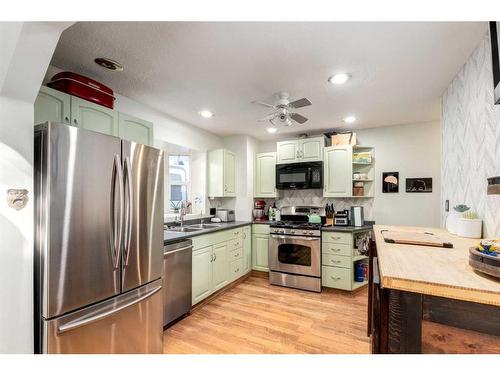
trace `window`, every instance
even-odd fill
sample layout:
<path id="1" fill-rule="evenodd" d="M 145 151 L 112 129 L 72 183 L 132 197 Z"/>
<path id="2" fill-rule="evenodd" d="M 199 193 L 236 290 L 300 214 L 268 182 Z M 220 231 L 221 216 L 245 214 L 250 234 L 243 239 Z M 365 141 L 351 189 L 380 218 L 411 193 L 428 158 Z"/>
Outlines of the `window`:
<path id="1" fill-rule="evenodd" d="M 169 183 L 169 189 L 170 211 L 175 213 L 180 207 L 182 201 L 187 202 L 191 199 L 189 198 L 191 189 L 190 182 L 190 156 L 186 155 L 168 155 L 169 175 L 168 179 Z"/>

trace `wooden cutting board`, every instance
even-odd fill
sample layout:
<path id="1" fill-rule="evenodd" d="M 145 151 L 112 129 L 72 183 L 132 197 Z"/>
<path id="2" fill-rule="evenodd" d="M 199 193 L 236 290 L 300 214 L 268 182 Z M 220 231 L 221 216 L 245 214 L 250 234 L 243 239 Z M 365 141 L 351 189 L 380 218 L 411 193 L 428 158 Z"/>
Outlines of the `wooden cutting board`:
<path id="1" fill-rule="evenodd" d="M 405 244 L 436 247 L 453 248 L 453 244 L 444 240 L 430 232 L 418 232 L 398 231 L 394 231 L 384 230 L 380 232 L 384 238 L 385 242 L 390 243 Z"/>

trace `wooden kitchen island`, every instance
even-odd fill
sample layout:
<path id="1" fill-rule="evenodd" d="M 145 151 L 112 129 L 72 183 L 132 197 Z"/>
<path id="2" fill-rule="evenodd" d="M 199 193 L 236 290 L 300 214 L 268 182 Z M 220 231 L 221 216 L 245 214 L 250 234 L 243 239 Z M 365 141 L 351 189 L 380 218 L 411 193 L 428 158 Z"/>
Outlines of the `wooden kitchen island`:
<path id="1" fill-rule="evenodd" d="M 474 271 L 468 264 L 469 247 L 477 245 L 478 240 L 461 238 L 450 234 L 445 229 L 413 227 L 385 226 L 377 225 L 373 228 L 375 239 L 370 256 L 371 268 L 370 277 L 368 331 L 372 341 L 372 353 L 500 353 L 500 280 Z M 422 233 L 432 233 L 445 241 L 453 243 L 453 248 L 447 248 L 389 243 L 384 242 L 383 231 L 404 231 Z"/>

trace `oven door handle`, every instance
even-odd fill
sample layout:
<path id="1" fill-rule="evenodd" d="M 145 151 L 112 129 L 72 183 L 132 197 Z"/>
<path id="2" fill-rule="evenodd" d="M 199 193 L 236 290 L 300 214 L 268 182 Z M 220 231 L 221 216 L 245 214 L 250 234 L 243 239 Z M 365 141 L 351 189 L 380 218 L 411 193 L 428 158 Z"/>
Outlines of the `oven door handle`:
<path id="1" fill-rule="evenodd" d="M 320 240 L 320 237 L 306 237 L 300 236 L 286 235 L 279 235 L 271 234 L 272 239 L 273 238 L 280 239 L 296 239 L 300 240 L 311 241 Z"/>

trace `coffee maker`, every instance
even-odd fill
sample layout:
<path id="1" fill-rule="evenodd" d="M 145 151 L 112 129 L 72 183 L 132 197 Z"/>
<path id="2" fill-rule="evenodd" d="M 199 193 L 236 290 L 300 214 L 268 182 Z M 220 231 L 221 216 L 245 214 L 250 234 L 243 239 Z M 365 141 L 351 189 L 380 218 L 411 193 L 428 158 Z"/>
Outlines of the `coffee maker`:
<path id="1" fill-rule="evenodd" d="M 267 219 L 265 213 L 266 202 L 263 200 L 256 200 L 254 203 L 253 216 L 255 221 L 266 221 Z"/>

